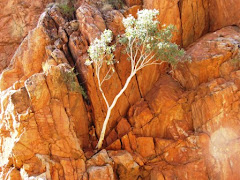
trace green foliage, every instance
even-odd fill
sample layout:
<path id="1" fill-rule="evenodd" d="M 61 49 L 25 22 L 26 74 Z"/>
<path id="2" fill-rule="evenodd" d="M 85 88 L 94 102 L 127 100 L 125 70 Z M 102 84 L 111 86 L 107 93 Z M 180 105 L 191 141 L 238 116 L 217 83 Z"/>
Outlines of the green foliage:
<path id="1" fill-rule="evenodd" d="M 71 17 L 73 16 L 76 9 L 74 7 L 67 4 L 58 4 L 58 8 L 59 7 L 61 12 L 64 16 Z"/>
<path id="2" fill-rule="evenodd" d="M 94 62 L 98 64 L 101 64 L 102 62 L 106 62 L 108 66 L 114 64 L 114 57 L 113 53 L 115 50 L 115 45 L 109 45 L 109 43 L 111 43 L 113 36 L 112 31 L 110 30 L 105 30 L 102 34 L 100 38 L 101 39 L 95 39 L 92 45 L 89 47 L 88 52 L 91 59 L 91 61 L 89 60 L 86 61 L 86 65 L 88 65 Z"/>
<path id="3" fill-rule="evenodd" d="M 122 9 L 124 6 L 125 5 L 123 1 L 121 0 L 106 0 L 106 3 L 110 4 L 116 9 Z"/>
<path id="4" fill-rule="evenodd" d="M 80 84 L 79 86 L 79 90 L 82 95 L 84 98 L 85 99 L 87 100 L 88 98 L 87 94 L 84 89 Z"/>
<path id="5" fill-rule="evenodd" d="M 138 11 L 138 18 L 136 19 L 131 15 L 128 17 L 123 19 L 123 23 L 126 29 L 124 34 L 119 37 L 119 42 L 126 47 L 126 53 L 130 55 L 135 53 L 142 54 L 138 51 L 144 50 L 145 54 L 140 57 L 139 61 L 143 61 L 148 55 L 153 54 L 156 60 L 166 61 L 173 65 L 176 65 L 181 57 L 184 55 L 184 51 L 179 49 L 177 44 L 171 42 L 172 37 L 173 33 L 178 30 L 172 25 L 166 26 L 164 25 L 160 26 L 159 22 L 155 19 L 158 14 L 158 10 L 146 10 Z"/>
<path id="6" fill-rule="evenodd" d="M 79 84 L 76 77 L 78 75 L 74 72 L 74 68 L 71 68 L 73 69 L 61 71 L 61 74 L 63 78 L 64 82 L 65 83 L 66 83 L 70 91 L 72 91 L 80 93 L 83 95 L 84 99 L 88 99 L 87 94 L 82 86 L 80 85 Z"/>
<path id="7" fill-rule="evenodd" d="M 123 0 L 90 0 L 95 4 L 96 4 L 99 9 L 104 13 L 105 11 L 109 11 L 115 9 L 124 9 L 126 6 Z"/>
<path id="8" fill-rule="evenodd" d="M 231 59 L 231 64 L 236 67 L 239 67 L 240 65 L 240 57 L 239 56 L 237 57 L 233 57 L 235 58 Z"/>
<path id="9" fill-rule="evenodd" d="M 159 61 L 166 61 L 174 66 L 177 64 L 184 54 L 184 50 L 179 49 L 178 45 L 171 42 L 172 35 L 177 29 L 172 25 L 166 26 L 164 25 L 160 27 L 159 21 L 155 20 L 158 14 L 158 10 L 149 10 L 145 9 L 138 12 L 138 18 L 136 19 L 131 15 L 123 19 L 123 24 L 125 28 L 125 33 L 118 37 L 117 42 L 124 46 L 125 46 L 125 52 L 133 63 L 134 67 L 136 71 L 148 65 L 161 63 Z M 115 45 L 111 44 L 113 38 L 111 30 L 105 30 L 101 36 L 100 39 L 96 39 L 91 45 L 88 50 L 89 55 L 91 59 L 86 62 L 86 64 L 105 62 L 109 65 L 111 65 L 116 62 L 114 58 Z"/>
<path id="10" fill-rule="evenodd" d="M 62 15 L 68 18 L 73 18 L 74 14 L 74 13 L 76 10 L 74 7 L 74 2 L 70 1 L 69 2 L 61 3 L 51 3 L 47 4 L 46 9 L 45 7 L 45 11 L 46 11 L 51 8 L 56 7 L 58 7 L 59 8 L 61 13 L 62 13 Z"/>

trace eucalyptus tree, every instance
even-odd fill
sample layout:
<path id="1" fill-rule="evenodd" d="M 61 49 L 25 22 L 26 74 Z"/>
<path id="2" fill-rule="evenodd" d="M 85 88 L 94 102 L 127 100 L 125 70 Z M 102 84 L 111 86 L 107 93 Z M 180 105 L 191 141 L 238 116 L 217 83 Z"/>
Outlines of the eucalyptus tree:
<path id="1" fill-rule="evenodd" d="M 88 52 L 90 58 L 84 63 L 87 65 L 93 65 L 97 79 L 98 83 L 98 87 L 106 104 L 107 108 L 107 113 L 103 125 L 99 140 L 97 145 L 97 149 L 101 149 L 104 138 L 107 125 L 112 111 L 121 95 L 122 95 L 127 88 L 131 80 L 136 74 L 138 71 L 147 66 L 154 65 L 160 65 L 164 62 L 169 62 L 172 66 L 176 65 L 184 54 L 184 51 L 178 47 L 179 46 L 171 41 L 175 27 L 172 25 L 167 26 L 163 25 L 161 26 L 159 22 L 156 18 L 159 13 L 157 10 L 151 10 L 145 9 L 137 12 L 137 18 L 134 18 L 131 14 L 127 18 L 123 18 L 123 24 L 125 28 L 125 33 L 117 37 L 115 43 L 112 43 L 113 39 L 113 35 L 111 30 L 106 30 L 102 33 L 100 38 L 95 39 L 93 43 L 89 47 Z M 116 95 L 112 102 L 107 99 L 105 93 L 102 88 L 103 83 L 111 78 L 115 70 L 114 64 L 118 63 L 114 57 L 114 53 L 117 43 L 120 43 L 124 48 L 127 55 L 131 65 L 131 71 L 124 85 L 120 91 Z M 109 67 L 106 73 L 102 72 L 102 68 L 105 64 Z"/>

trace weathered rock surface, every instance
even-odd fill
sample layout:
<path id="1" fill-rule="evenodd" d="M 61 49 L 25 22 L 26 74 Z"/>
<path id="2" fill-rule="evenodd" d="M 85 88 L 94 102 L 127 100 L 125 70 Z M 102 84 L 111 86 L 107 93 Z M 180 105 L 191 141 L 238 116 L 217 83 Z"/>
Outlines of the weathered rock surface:
<path id="1" fill-rule="evenodd" d="M 209 30 L 209 0 L 200 0 L 196 1 L 186 0 L 181 0 L 179 3 L 181 15 L 180 14 L 181 19 L 182 31 L 182 43 L 184 47 L 185 47 L 194 42 L 203 35 L 207 33 Z"/>
<path id="2" fill-rule="evenodd" d="M 17 48 L 22 41 L 26 36 L 31 29 L 35 28 L 40 15 L 44 10 L 48 3 L 52 2 L 52 0 L 41 0 L 35 1 L 23 0 L 1 0 L 0 4 L 1 8 L 0 17 L 1 21 L 0 22 L 1 29 L 0 30 L 0 72 L 9 65 L 11 59 Z"/>
<path id="3" fill-rule="evenodd" d="M 180 64 L 176 70 L 174 74 L 176 79 L 180 82 L 182 86 L 188 89 L 193 89 L 197 87 L 202 83 L 207 82 L 216 78 L 220 77 L 220 72 L 222 68 L 219 67 L 226 61 L 230 59 L 235 57 L 238 53 L 240 40 L 239 35 L 239 28 L 227 27 L 213 33 L 209 34 L 205 36 L 200 40 L 193 45 L 192 45 L 187 49 L 187 53 L 191 58 L 192 62 L 188 63 Z"/>
<path id="4" fill-rule="evenodd" d="M 109 144 L 108 149 L 114 149 L 116 150 L 125 149 L 133 154 L 137 154 L 136 161 L 144 167 L 146 171 L 142 171 L 141 177 L 146 178 L 159 179 L 163 178 L 176 179 L 238 179 L 240 176 L 237 166 L 240 151 L 238 139 L 240 135 L 239 130 L 240 125 L 239 120 L 239 63 L 232 59 L 240 59 L 237 55 L 240 35 L 238 27 L 228 27 L 213 33 L 207 35 L 194 44 L 188 49 L 187 54 L 192 56 L 192 63 L 186 63 L 181 65 L 176 68 L 175 73 L 177 80 L 184 86 L 182 87 L 168 75 L 160 77 L 158 81 L 145 97 L 129 109 L 127 120 L 121 120 L 118 125 L 109 135 L 106 140 Z M 119 133 L 119 129 L 124 130 L 124 132 Z M 182 71 L 182 76 L 177 76 Z M 188 88 L 187 92 L 182 88 Z M 187 69 L 185 64 L 190 65 Z M 196 85 L 192 82 L 197 82 Z"/>
<path id="5" fill-rule="evenodd" d="M 193 0 L 183 0 L 163 1 L 159 0 L 155 1 L 150 0 L 144 0 L 144 8 L 153 9 L 153 8 L 159 10 L 160 14 L 158 19 L 161 23 L 167 25 L 172 24 L 179 30 L 175 34 L 173 39 L 176 43 L 185 47 L 195 41 L 203 35 L 209 31 L 209 1 L 207 0 L 191 1 Z"/>
<path id="6" fill-rule="evenodd" d="M 70 20 L 62 16 L 58 8 L 54 5 L 42 14 L 36 28 L 31 31 L 19 47 L 11 61 L 10 66 L 1 73 L 0 80 L 1 99 L 0 118 L 0 179 L 67 179 L 72 180 L 85 179 L 182 179 L 239 179 L 240 175 L 238 165 L 240 158 L 240 122 L 240 80 L 239 61 L 240 28 L 230 26 L 204 36 L 211 28 L 235 24 L 233 18 L 226 23 L 215 20 L 216 24 L 212 24 L 212 19 L 221 17 L 213 16 L 212 3 L 206 0 L 197 1 L 181 0 L 179 1 L 143 1 L 143 7 L 156 8 L 162 11 L 159 17 L 165 24 L 174 23 L 180 30 L 175 36 L 175 41 L 184 46 L 197 41 L 187 48 L 187 55 L 191 57 L 192 62 L 181 63 L 174 70 L 166 73 L 167 65 L 149 67 L 137 74 L 115 108 L 108 126 L 104 149 L 99 152 L 94 151 L 106 112 L 106 107 L 97 86 L 94 67 L 85 66 L 84 62 L 88 57 L 87 53 L 88 45 L 106 28 L 113 30 L 115 36 L 124 30 L 120 20 L 127 14 L 141 8 L 141 1 L 126 1 L 130 9 L 123 12 L 111 9 L 101 12 L 94 6 L 78 1 L 80 6 L 76 12 L 76 20 Z M 107 97 L 111 101 L 124 84 L 129 73 L 129 63 L 121 52 L 121 47 L 117 47 L 116 56 L 120 63 L 116 65 L 116 73 L 103 87 Z M 71 66 L 75 66 L 79 74 L 77 77 Z M 228 2 L 218 2 L 227 8 Z"/>
<path id="7" fill-rule="evenodd" d="M 173 40 L 184 47 L 186 47 L 210 31 L 215 31 L 224 27 L 231 25 L 235 25 L 239 26 L 240 20 L 240 15 L 239 11 L 240 3 L 238 0 L 225 1 L 211 0 L 175 0 L 171 1 L 149 0 L 143 0 L 143 7 L 151 9 L 155 8 L 160 11 L 159 20 L 163 24 L 171 24 L 175 25 L 178 31 L 175 35 Z"/>
<path id="8" fill-rule="evenodd" d="M 1 150 L 1 167 L 9 168 L 11 172 L 17 174 L 17 170 L 12 171 L 13 167 L 21 170 L 21 178 L 25 177 L 39 175 L 48 179 L 52 176 L 53 179 L 78 179 L 83 176 L 85 161 L 85 156 L 82 149 L 89 147 L 88 134 L 88 129 L 89 123 L 86 108 L 80 91 L 80 87 L 75 76 L 62 51 L 55 47 L 51 48 L 48 46 L 57 39 L 56 28 L 57 30 L 56 22 L 47 13 L 43 13 L 36 28 L 30 32 L 28 36 L 21 45 L 11 62 L 11 66 L 2 73 L 0 78 L 2 100 L 1 101 L 1 126 L 0 130 L 1 138 L 0 144 Z M 52 8 L 49 13 L 57 13 L 56 9 Z M 55 18 L 61 19 L 61 15 Z M 2 178 L 5 178 L 3 173 Z"/>
<path id="9" fill-rule="evenodd" d="M 240 3 L 238 0 L 224 1 L 213 0 L 209 0 L 209 4 L 210 10 L 209 8 L 210 24 L 210 29 L 211 31 L 215 31 L 223 27 L 231 25 L 235 25 L 240 26 L 240 16 L 239 11 Z"/>

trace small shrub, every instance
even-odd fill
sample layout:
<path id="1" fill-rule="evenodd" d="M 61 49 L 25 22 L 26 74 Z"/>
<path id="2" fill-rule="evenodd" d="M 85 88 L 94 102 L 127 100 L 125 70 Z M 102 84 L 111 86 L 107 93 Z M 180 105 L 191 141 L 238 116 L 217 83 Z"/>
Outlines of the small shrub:
<path id="1" fill-rule="evenodd" d="M 122 9 L 124 6 L 125 5 L 123 1 L 121 0 L 106 0 L 108 4 L 110 4 L 116 9 Z"/>
<path id="2" fill-rule="evenodd" d="M 102 12 L 109 11 L 114 9 L 112 5 L 110 4 L 105 4 L 100 8 Z"/>
<path id="3" fill-rule="evenodd" d="M 87 94 L 82 86 L 80 85 L 79 84 L 76 77 L 78 75 L 74 72 L 74 68 L 71 68 L 73 69 L 62 71 L 61 70 L 61 74 L 65 83 L 66 83 L 70 91 L 72 91 L 76 92 L 81 93 L 84 98 L 84 99 L 88 99 Z"/>
<path id="4" fill-rule="evenodd" d="M 59 4 L 58 6 L 60 9 L 61 13 L 65 16 L 69 17 L 73 17 L 75 10 L 75 8 L 74 7 L 67 4 Z"/>
<path id="5" fill-rule="evenodd" d="M 92 3 L 96 4 L 101 11 L 106 11 L 114 9 L 124 9 L 126 7 L 125 3 L 121 0 L 99 0 L 101 1 L 94 2 Z"/>
<path id="6" fill-rule="evenodd" d="M 232 59 L 231 60 L 232 65 L 237 66 L 238 67 L 240 63 L 240 45 L 239 45 L 235 48 L 237 49 L 235 54 L 234 54 Z"/>
<path id="7" fill-rule="evenodd" d="M 73 5 L 75 3 L 71 2 L 72 5 L 70 5 L 67 3 L 51 3 L 47 4 L 46 9 L 45 7 L 45 11 L 46 11 L 54 7 L 58 7 L 59 8 L 62 15 L 68 18 L 73 18 L 75 10 L 76 10 Z"/>

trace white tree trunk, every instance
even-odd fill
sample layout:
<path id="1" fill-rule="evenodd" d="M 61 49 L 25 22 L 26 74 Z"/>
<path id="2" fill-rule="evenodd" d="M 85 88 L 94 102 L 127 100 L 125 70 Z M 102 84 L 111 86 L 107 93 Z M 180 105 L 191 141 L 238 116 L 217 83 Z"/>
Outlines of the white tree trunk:
<path id="1" fill-rule="evenodd" d="M 127 88 L 132 78 L 136 73 L 136 71 L 134 70 L 127 79 L 124 86 L 121 90 L 115 97 L 110 107 L 108 108 L 106 117 L 105 118 L 102 129 L 98 143 L 96 147 L 97 149 L 101 149 L 102 147 L 103 142 L 104 138 L 107 125 L 110 118 L 111 112 L 114 107 L 116 104 L 119 98 L 124 92 Z"/>

